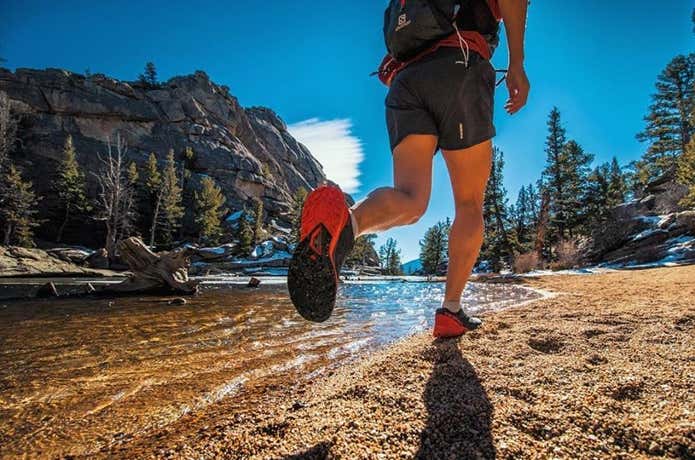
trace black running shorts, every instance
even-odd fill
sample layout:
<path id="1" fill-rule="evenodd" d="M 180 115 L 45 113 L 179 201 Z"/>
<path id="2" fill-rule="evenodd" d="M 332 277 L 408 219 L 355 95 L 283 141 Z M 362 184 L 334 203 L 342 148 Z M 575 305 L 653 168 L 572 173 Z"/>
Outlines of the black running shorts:
<path id="1" fill-rule="evenodd" d="M 493 122 L 493 105 L 495 82 L 495 72 L 490 62 L 474 52 L 470 52 L 468 67 L 465 66 L 461 48 L 441 48 L 409 65 L 397 74 L 393 80 L 386 98 L 386 112 L 387 124 L 392 151 L 407 136 L 413 134 L 425 134 L 438 135 L 438 147 L 445 150 L 455 150 L 467 148 L 494 137 L 495 133 Z"/>

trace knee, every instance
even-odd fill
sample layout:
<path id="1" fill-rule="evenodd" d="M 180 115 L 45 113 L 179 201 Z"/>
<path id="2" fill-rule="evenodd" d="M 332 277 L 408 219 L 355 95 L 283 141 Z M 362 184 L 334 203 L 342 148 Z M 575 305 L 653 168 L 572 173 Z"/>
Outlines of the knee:
<path id="1" fill-rule="evenodd" d="M 411 203 L 405 213 L 404 218 L 406 224 L 413 224 L 419 221 L 426 211 L 428 205 L 427 200 L 419 199 L 413 199 Z"/>
<path id="2" fill-rule="evenodd" d="M 484 224 L 483 211 L 483 205 L 482 200 L 476 200 L 472 199 L 457 203 L 455 213 L 456 220 L 460 222 L 464 222 L 470 225 L 474 225 L 482 228 Z"/>

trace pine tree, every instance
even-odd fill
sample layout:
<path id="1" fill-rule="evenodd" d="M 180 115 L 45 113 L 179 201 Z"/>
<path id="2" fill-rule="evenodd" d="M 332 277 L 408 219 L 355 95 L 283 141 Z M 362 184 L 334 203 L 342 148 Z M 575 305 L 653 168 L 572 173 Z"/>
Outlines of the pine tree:
<path id="1" fill-rule="evenodd" d="M 529 227 L 528 217 L 529 211 L 529 204 L 526 187 L 522 186 L 519 191 L 515 205 L 509 207 L 509 214 L 514 226 L 514 230 L 518 241 L 521 246 L 525 245 L 528 241 L 531 229 Z"/>
<path id="2" fill-rule="evenodd" d="M 141 220 L 142 196 L 140 184 L 140 174 L 138 170 L 136 162 L 131 161 L 127 169 L 126 174 L 127 183 L 131 193 L 131 206 L 130 204 L 133 226 L 136 234 L 141 236 Z"/>
<path id="3" fill-rule="evenodd" d="M 546 244 L 551 244 L 569 237 L 574 237 L 581 229 L 586 216 L 581 213 L 580 202 L 589 172 L 589 165 L 593 159 L 592 155 L 586 153 L 576 141 L 566 141 L 566 132 L 561 122 L 560 113 L 557 108 L 553 108 L 548 118 L 548 135 L 546 139 L 546 166 L 542 174 L 541 183 L 548 197 L 548 226 L 546 236 L 547 240 Z"/>
<path id="4" fill-rule="evenodd" d="M 3 204 L 0 208 L 0 221 L 3 225 L 3 244 L 8 245 L 12 244 L 25 247 L 33 247 L 33 228 L 39 225 L 35 217 L 38 200 L 32 189 L 32 182 L 22 180 L 21 175 L 14 165 L 9 162 L 4 171 L 2 181 L 8 186 L 5 194 Z"/>
<path id="5" fill-rule="evenodd" d="M 17 121 L 11 112 L 9 99 L 5 92 L 0 92 L 0 209 L 4 206 L 11 192 L 9 183 L 7 181 L 9 170 L 11 164 L 10 155 L 14 149 L 16 143 L 17 125 Z M 0 226 L 4 227 L 4 223 L 0 221 Z"/>
<path id="6" fill-rule="evenodd" d="M 184 151 L 184 154 L 185 168 L 190 169 L 188 170 L 193 169 L 195 162 L 195 154 L 194 150 L 190 147 L 186 147 Z"/>
<path id="7" fill-rule="evenodd" d="M 401 251 L 398 247 L 398 243 L 393 238 L 389 238 L 384 245 L 379 248 L 379 257 L 381 260 L 381 267 L 385 275 L 402 275 L 404 270 L 401 270 Z"/>
<path id="8" fill-rule="evenodd" d="M 646 171 L 640 169 L 640 161 L 632 161 L 627 165 L 624 177 L 626 183 L 627 195 L 637 198 L 641 198 L 644 192 L 644 184 L 648 182 Z"/>
<path id="9" fill-rule="evenodd" d="M 144 73 L 139 76 L 139 80 L 148 88 L 156 88 L 158 85 L 157 78 L 157 74 L 155 65 L 151 62 L 147 62 L 145 66 Z"/>
<path id="10" fill-rule="evenodd" d="M 180 171 L 182 192 L 182 201 L 184 209 L 184 214 L 179 236 L 182 240 L 185 234 L 197 232 L 195 220 L 195 190 L 191 180 L 195 166 L 195 151 L 190 147 L 185 147 L 183 154 L 183 166 Z"/>
<path id="11" fill-rule="evenodd" d="M 376 234 L 366 234 L 358 237 L 355 241 L 353 248 L 350 253 L 346 258 L 345 264 L 346 266 L 365 265 L 368 258 L 376 253 L 375 246 Z"/>
<path id="12" fill-rule="evenodd" d="M 139 180 L 139 174 L 136 163 L 132 161 L 129 165 L 127 173 L 128 182 L 133 186 L 137 185 L 137 184 Z"/>
<path id="13" fill-rule="evenodd" d="M 562 207 L 562 200 L 565 195 L 565 179 L 562 154 L 566 141 L 566 132 L 561 123 L 560 113 L 556 106 L 550 112 L 547 124 L 548 128 L 548 135 L 546 139 L 545 149 L 546 155 L 546 166 L 542 174 L 542 183 L 548 192 L 549 202 L 549 222 L 555 225 L 559 234 L 559 239 L 564 238 L 565 224 L 564 207 Z"/>
<path id="14" fill-rule="evenodd" d="M 263 239 L 265 235 L 264 227 L 264 209 L 262 200 L 256 199 L 255 201 L 254 220 L 253 239 L 256 244 L 260 243 Z"/>
<path id="15" fill-rule="evenodd" d="M 550 214 L 550 192 L 542 185 L 538 187 L 541 191 L 541 196 L 537 220 L 536 221 L 536 234 L 534 246 L 534 250 L 536 253 L 539 261 L 543 261 L 549 253 L 549 247 L 547 244 L 547 238 Z"/>
<path id="16" fill-rule="evenodd" d="M 624 174 L 618 162 L 616 157 L 613 157 L 609 169 L 610 169 L 608 183 L 609 181 L 608 194 L 608 205 L 612 207 L 625 202 L 628 188 L 627 182 Z"/>
<path id="17" fill-rule="evenodd" d="M 492 264 L 493 270 L 500 271 L 505 263 L 510 263 L 514 253 L 514 245 L 510 230 L 506 193 L 503 183 L 504 156 L 500 149 L 494 147 L 493 151 L 492 166 L 486 189 L 483 210 L 486 231 L 480 256 L 480 260 L 487 260 Z"/>
<path id="18" fill-rule="evenodd" d="M 515 206 L 509 207 L 509 214 L 512 225 L 510 234 L 514 236 L 518 245 L 517 249 L 521 252 L 528 252 L 532 247 L 534 242 L 539 210 L 539 198 L 537 192 L 532 183 L 526 186 L 522 186 L 519 192 Z"/>
<path id="19" fill-rule="evenodd" d="M 178 228 L 180 227 L 184 211 L 182 204 L 182 190 L 179 184 L 176 168 L 173 149 L 169 149 L 166 164 L 162 177 L 162 199 L 161 203 L 162 223 L 162 239 L 167 244 L 171 244 Z"/>
<path id="20" fill-rule="evenodd" d="M 302 209 L 308 193 L 304 187 L 299 187 L 294 194 L 290 215 L 292 223 L 292 229 L 290 237 L 290 242 L 296 244 L 299 242 L 299 238 Z"/>
<path id="21" fill-rule="evenodd" d="M 593 155 L 587 154 L 579 144 L 573 140 L 569 140 L 563 148 L 561 158 L 565 185 L 561 196 L 556 197 L 556 209 L 560 209 L 564 218 L 564 224 L 570 239 L 576 237 L 581 230 L 587 218 L 586 213 L 582 211 L 581 207 L 582 197 L 584 195 L 587 184 L 587 178 L 590 171 L 590 164 L 593 160 Z M 564 240 L 564 234 L 560 236 Z"/>
<path id="22" fill-rule="evenodd" d="M 647 125 L 644 131 L 637 135 L 638 140 L 650 143 L 647 150 L 638 164 L 638 178 L 645 184 L 667 172 L 675 169 L 678 157 L 683 154 L 695 128 L 695 52 L 687 56 L 679 55 L 672 60 L 657 78 L 656 92 L 652 97 L 652 103 L 649 108 L 649 112 L 644 119 Z"/>
<path id="23" fill-rule="evenodd" d="M 55 191 L 60 201 L 61 211 L 61 224 L 58 229 L 56 241 L 61 243 L 64 231 L 70 220 L 85 212 L 89 211 L 90 207 L 86 194 L 86 184 L 85 177 L 77 161 L 75 149 L 73 144 L 72 137 L 68 136 L 65 142 L 63 153 L 63 158 L 59 166 L 58 176 L 54 184 Z"/>
<path id="24" fill-rule="evenodd" d="M 538 222 L 539 217 L 540 199 L 538 192 L 534 187 L 533 184 L 528 184 L 526 189 L 527 203 L 527 207 L 528 205 L 526 220 L 527 224 L 530 228 L 532 233 L 533 233 Z"/>
<path id="25" fill-rule="evenodd" d="M 678 203 L 685 208 L 695 209 L 695 139 L 691 139 L 687 146 L 683 155 L 679 158 L 677 166 L 677 173 L 676 177 L 678 182 L 688 187 L 687 195 Z"/>
<path id="26" fill-rule="evenodd" d="M 596 167 L 590 174 L 588 178 L 588 184 L 584 193 L 582 207 L 586 216 L 586 233 L 589 233 L 605 221 L 610 205 L 611 182 L 610 184 L 611 167 L 606 162 Z"/>
<path id="27" fill-rule="evenodd" d="M 9 166 L 10 155 L 14 149 L 17 137 L 17 121 L 11 111 L 9 98 L 5 92 L 0 91 L 0 169 L 4 166 Z"/>
<path id="28" fill-rule="evenodd" d="M 157 231 L 160 224 L 160 213 L 163 196 L 162 189 L 162 177 L 159 171 L 158 163 L 154 153 L 150 153 L 146 167 L 146 175 L 144 183 L 145 194 L 147 199 L 148 209 L 148 213 L 150 217 L 149 246 L 155 246 Z"/>
<path id="29" fill-rule="evenodd" d="M 438 273 L 443 263 L 447 261 L 448 247 L 448 239 L 451 223 L 449 219 L 445 221 L 441 221 L 428 229 L 420 243 L 421 250 L 420 255 L 420 259 L 422 263 L 423 273 L 430 275 Z"/>
<path id="30" fill-rule="evenodd" d="M 199 238 L 200 242 L 208 244 L 217 244 L 222 234 L 221 218 L 227 212 L 223 207 L 226 200 L 221 190 L 212 178 L 205 176 L 201 182 L 201 192 L 195 192 L 196 215 L 195 222 L 197 226 Z"/>
<path id="31" fill-rule="evenodd" d="M 249 255 L 253 249 L 254 245 L 254 236 L 253 229 L 249 222 L 249 213 L 245 208 L 240 218 L 238 228 L 239 251 L 244 257 Z"/>

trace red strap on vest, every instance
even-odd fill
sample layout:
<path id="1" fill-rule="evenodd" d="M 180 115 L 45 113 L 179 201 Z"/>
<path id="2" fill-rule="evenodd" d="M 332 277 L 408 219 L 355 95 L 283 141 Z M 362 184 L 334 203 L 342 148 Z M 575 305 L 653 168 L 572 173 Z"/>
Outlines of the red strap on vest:
<path id="1" fill-rule="evenodd" d="M 398 61 L 388 54 L 384 57 L 376 73 L 383 84 L 389 87 L 391 81 L 396 74 L 408 65 L 433 52 L 442 47 L 454 47 L 458 48 L 460 44 L 458 35 L 455 33 L 450 36 L 440 41 L 407 61 L 403 62 Z M 469 44 L 469 49 L 479 54 L 485 59 L 489 60 L 491 57 L 490 47 L 484 37 L 479 33 L 475 31 L 461 31 L 461 36 Z"/>

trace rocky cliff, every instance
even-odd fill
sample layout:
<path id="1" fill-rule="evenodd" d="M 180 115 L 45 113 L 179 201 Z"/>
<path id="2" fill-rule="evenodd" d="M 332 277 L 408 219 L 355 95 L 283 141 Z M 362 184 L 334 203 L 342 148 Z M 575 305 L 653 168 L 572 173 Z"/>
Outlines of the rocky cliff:
<path id="1" fill-rule="evenodd" d="M 604 225 L 595 231 L 592 240 L 592 245 L 587 256 L 589 262 L 621 267 L 661 265 L 669 263 L 695 263 L 695 210 L 682 208 L 678 202 L 687 194 L 687 187 L 676 183 L 670 173 L 647 186 L 642 197 L 620 205 L 612 209 Z"/>
<path id="2" fill-rule="evenodd" d="M 195 188 L 204 175 L 211 176 L 223 188 L 230 211 L 239 210 L 253 198 L 262 199 L 268 219 L 287 224 L 287 216 L 294 191 L 301 186 L 308 189 L 320 183 L 325 177 L 321 166 L 306 148 L 289 134 L 284 123 L 272 110 L 265 108 L 243 108 L 225 86 L 214 84 L 204 72 L 199 71 L 192 75 L 173 78 L 155 88 L 145 86 L 139 82 L 124 82 L 102 75 L 85 76 L 58 69 L 37 70 L 17 69 L 14 73 L 0 68 L 0 90 L 8 93 L 13 111 L 20 116 L 19 145 L 15 157 L 42 197 L 42 213 L 45 218 L 52 204 L 50 185 L 67 135 L 73 136 L 79 163 L 89 172 L 96 173 L 99 168 L 99 156 L 106 152 L 108 138 L 119 134 L 128 143 L 127 158 L 142 166 L 152 151 L 162 163 L 169 149 L 173 149 L 177 160 L 183 164 L 183 153 L 188 146 L 194 150 L 194 159 L 185 165 L 192 173 L 191 182 Z M 93 174 L 88 174 L 90 195 L 96 195 L 97 190 Z M 83 227 L 73 231 L 72 239 L 76 240 L 74 232 L 87 233 Z"/>

